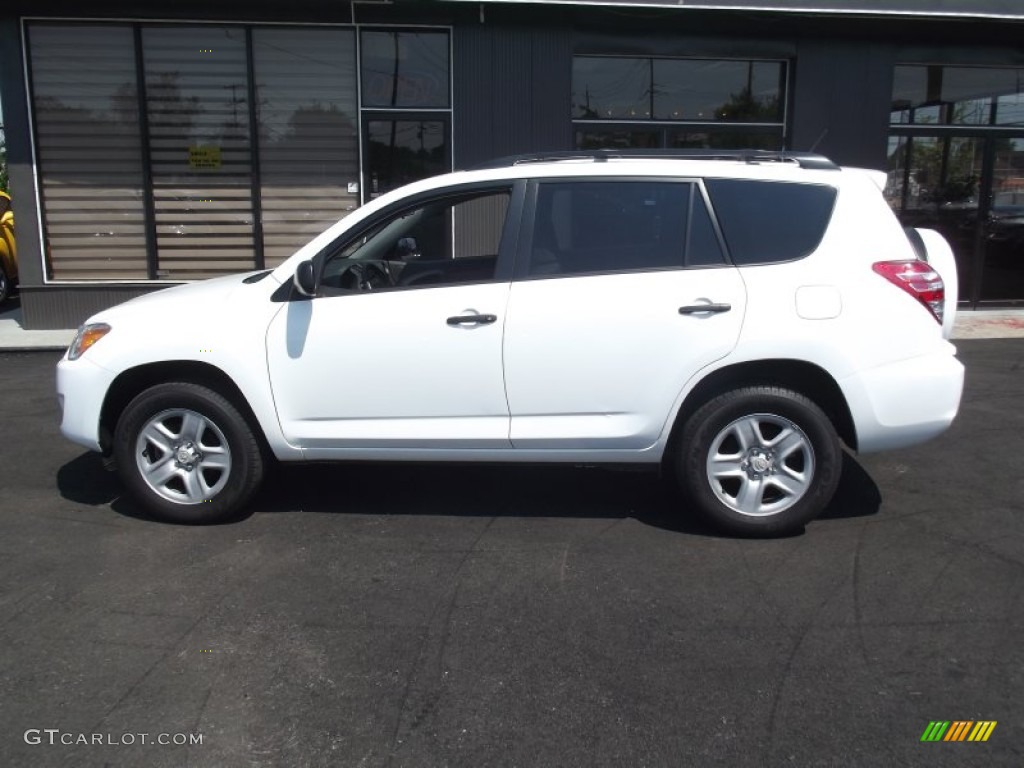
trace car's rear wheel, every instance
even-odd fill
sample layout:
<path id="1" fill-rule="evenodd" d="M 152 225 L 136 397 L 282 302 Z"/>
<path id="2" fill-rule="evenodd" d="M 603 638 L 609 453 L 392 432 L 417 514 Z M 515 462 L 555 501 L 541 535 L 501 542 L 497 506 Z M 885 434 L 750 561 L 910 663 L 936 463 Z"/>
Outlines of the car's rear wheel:
<path id="1" fill-rule="evenodd" d="M 686 422 L 677 448 L 677 470 L 685 493 L 700 513 L 718 527 L 738 535 L 773 536 L 796 532 L 821 513 L 836 491 L 842 468 L 842 450 L 831 421 L 814 402 L 798 393 L 778 387 L 758 386 L 728 392 L 704 404 Z"/>
<path id="2" fill-rule="evenodd" d="M 10 286 L 10 282 L 2 265 L 0 265 L 0 304 L 2 304 L 9 296 L 11 288 Z"/>
<path id="3" fill-rule="evenodd" d="M 211 523 L 229 518 L 241 509 L 259 486 L 263 471 L 262 454 L 252 428 L 230 401 L 209 388 L 189 383 L 166 383 L 143 391 L 129 403 L 118 422 L 114 436 L 114 451 L 120 476 L 131 493 L 155 516 L 172 522 Z"/>

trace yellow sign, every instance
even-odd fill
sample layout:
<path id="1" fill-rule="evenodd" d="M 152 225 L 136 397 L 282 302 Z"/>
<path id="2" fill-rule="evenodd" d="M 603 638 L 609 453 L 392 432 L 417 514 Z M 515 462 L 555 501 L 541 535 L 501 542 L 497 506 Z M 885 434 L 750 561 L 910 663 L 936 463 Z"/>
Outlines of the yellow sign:
<path id="1" fill-rule="evenodd" d="M 189 146 L 189 165 L 195 169 L 219 169 L 221 166 L 221 148 L 217 146 Z"/>

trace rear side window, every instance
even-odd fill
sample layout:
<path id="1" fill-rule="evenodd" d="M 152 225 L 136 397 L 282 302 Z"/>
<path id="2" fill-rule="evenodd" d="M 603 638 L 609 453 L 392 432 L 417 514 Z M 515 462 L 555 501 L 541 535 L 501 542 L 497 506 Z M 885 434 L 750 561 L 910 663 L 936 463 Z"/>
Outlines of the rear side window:
<path id="1" fill-rule="evenodd" d="M 796 260 L 806 257 L 818 247 L 826 231 L 836 199 L 836 189 L 826 185 L 734 179 L 709 179 L 705 182 L 733 261 L 737 265 L 763 264 Z"/>
<path id="2" fill-rule="evenodd" d="M 538 192 L 528 273 L 532 276 L 546 276 L 704 266 L 725 263 L 702 197 L 691 182 L 604 180 L 542 182 Z"/>

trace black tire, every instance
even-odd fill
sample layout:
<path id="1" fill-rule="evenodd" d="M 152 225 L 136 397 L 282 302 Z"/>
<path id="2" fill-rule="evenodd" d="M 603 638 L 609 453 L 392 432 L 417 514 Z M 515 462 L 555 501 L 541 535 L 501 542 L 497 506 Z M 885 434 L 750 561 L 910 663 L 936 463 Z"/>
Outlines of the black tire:
<path id="1" fill-rule="evenodd" d="M 11 288 L 10 282 L 3 267 L 0 265 L 0 304 L 3 304 L 9 296 Z"/>
<path id="2" fill-rule="evenodd" d="M 166 383 L 147 389 L 134 398 L 124 410 L 115 428 L 113 448 L 119 475 L 131 494 L 157 518 L 170 522 L 200 524 L 221 522 L 236 516 L 259 487 L 263 473 L 263 458 L 259 444 L 249 423 L 228 400 L 214 390 L 193 383 Z M 143 430 L 160 442 L 143 437 Z"/>
<path id="3" fill-rule="evenodd" d="M 675 455 L 676 473 L 684 493 L 700 514 L 720 529 L 736 535 L 756 537 L 782 536 L 798 532 L 827 506 L 836 491 L 842 470 L 842 449 L 831 421 L 815 403 L 799 393 L 775 386 L 752 386 L 723 394 L 702 405 L 684 424 Z"/>

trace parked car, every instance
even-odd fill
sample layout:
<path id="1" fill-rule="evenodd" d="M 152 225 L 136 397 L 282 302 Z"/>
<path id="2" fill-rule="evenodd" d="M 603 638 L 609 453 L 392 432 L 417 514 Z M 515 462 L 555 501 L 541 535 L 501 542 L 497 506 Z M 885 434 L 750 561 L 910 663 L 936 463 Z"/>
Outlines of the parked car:
<path id="1" fill-rule="evenodd" d="M 597 151 L 523 157 L 421 181 L 381 196 L 323 233 L 275 269 L 170 288 L 96 314 L 82 327 L 56 372 L 64 436 L 113 458 L 128 490 L 162 520 L 203 523 L 228 519 L 246 505 L 257 490 L 267 461 L 392 460 L 646 464 L 676 474 L 683 493 L 680 510 L 700 512 L 727 532 L 774 536 L 798 530 L 827 507 L 840 479 L 844 444 L 860 452 L 894 449 L 930 439 L 948 428 L 959 408 L 964 371 L 948 338 L 957 304 L 945 300 L 957 277 L 949 245 L 934 231 L 916 231 L 913 245 L 883 199 L 884 173 L 839 167 L 817 155 L 755 151 L 641 154 Z"/>
<path id="2" fill-rule="evenodd" d="M 12 290 L 17 284 L 18 278 L 17 255 L 14 231 L 14 218 L 9 195 L 0 190 L 0 305 L 9 297 Z"/>

